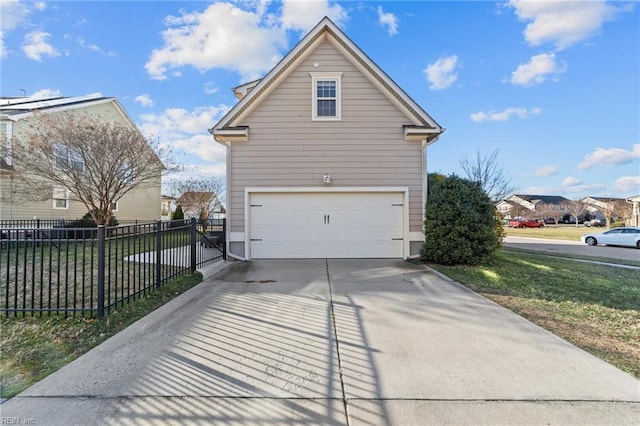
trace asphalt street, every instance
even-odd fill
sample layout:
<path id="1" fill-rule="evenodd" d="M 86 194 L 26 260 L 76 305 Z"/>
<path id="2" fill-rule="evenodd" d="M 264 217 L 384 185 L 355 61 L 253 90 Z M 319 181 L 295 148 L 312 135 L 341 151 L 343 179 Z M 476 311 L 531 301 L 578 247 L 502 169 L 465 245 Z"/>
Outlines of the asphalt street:
<path id="1" fill-rule="evenodd" d="M 560 240 L 507 236 L 504 240 L 504 247 L 511 248 L 546 252 L 551 254 L 558 253 L 599 257 L 623 260 L 640 261 L 640 250 L 634 248 L 603 246 L 589 246 L 579 241 Z"/>

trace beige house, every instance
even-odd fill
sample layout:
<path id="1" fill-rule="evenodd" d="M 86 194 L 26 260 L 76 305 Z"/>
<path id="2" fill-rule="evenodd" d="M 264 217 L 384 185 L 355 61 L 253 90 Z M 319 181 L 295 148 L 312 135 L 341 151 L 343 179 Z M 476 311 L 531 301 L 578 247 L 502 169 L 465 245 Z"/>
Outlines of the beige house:
<path id="1" fill-rule="evenodd" d="M 366 55 L 329 18 L 323 18 L 264 78 L 235 88 L 234 92 L 240 100 L 210 131 L 217 142 L 227 147 L 227 239 L 230 256 L 240 259 L 277 258 L 404 258 L 418 254 L 424 241 L 423 219 L 426 196 L 426 174 L 427 148 L 444 130 Z"/>
<path id="2" fill-rule="evenodd" d="M 632 205 L 632 212 L 629 225 L 632 226 L 636 226 L 636 227 L 640 226 L 640 194 L 635 196 L 629 197 L 624 200 L 628 203 Z"/>
<path id="3" fill-rule="evenodd" d="M 136 126 L 117 99 L 98 95 L 79 97 L 55 97 L 43 99 L 25 98 L 0 98 L 0 139 L 10 147 L 11 139 L 26 132 L 35 111 L 46 112 L 80 111 L 107 119 L 120 121 L 125 125 Z M 43 201 L 31 201 L 21 190 L 14 176 L 14 171 L 21 166 L 13 163 L 10 150 L 4 150 L 0 164 L 0 220 L 51 219 L 78 219 L 87 213 L 87 209 L 81 202 L 74 200 L 73 193 L 51 185 L 51 198 Z M 117 202 L 113 207 L 114 214 L 121 224 L 137 220 L 142 221 L 160 220 L 161 211 L 161 175 L 158 174 L 157 183 L 130 192 Z"/>
<path id="4" fill-rule="evenodd" d="M 565 203 L 571 201 L 563 196 L 551 195 L 514 194 L 513 194 L 512 195 L 496 204 L 497 209 L 504 219 L 509 219 L 519 216 L 523 216 L 535 218 L 549 217 L 556 218 L 563 216 L 566 212 Z"/>

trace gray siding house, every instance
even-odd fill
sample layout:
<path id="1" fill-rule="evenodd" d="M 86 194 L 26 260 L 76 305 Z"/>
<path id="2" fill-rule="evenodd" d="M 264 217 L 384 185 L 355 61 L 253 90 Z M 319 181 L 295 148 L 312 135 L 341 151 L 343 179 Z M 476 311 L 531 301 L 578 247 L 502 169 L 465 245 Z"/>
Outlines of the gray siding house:
<path id="1" fill-rule="evenodd" d="M 227 242 L 230 255 L 238 259 L 283 258 L 403 258 L 418 254 L 423 241 L 423 214 L 426 197 L 426 149 L 444 130 L 366 55 L 329 18 L 323 18 L 264 78 L 235 88 L 234 92 L 240 100 L 210 131 L 215 141 L 227 147 Z"/>

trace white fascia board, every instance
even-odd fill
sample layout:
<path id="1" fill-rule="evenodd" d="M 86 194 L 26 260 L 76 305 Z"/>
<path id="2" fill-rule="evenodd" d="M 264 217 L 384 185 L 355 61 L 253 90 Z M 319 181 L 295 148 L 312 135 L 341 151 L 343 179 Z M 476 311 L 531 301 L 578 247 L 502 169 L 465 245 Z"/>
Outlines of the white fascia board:
<path id="1" fill-rule="evenodd" d="M 249 127 L 244 128 L 224 129 L 211 129 L 211 133 L 216 141 L 224 144 L 228 142 L 244 142 L 248 141 L 249 133 Z"/>
<path id="2" fill-rule="evenodd" d="M 443 131 L 443 129 L 437 128 L 430 128 L 422 126 L 413 127 L 413 126 L 404 127 L 404 141 L 418 141 L 429 140 L 430 136 L 433 140 L 433 135 L 439 136 Z"/>
<path id="3" fill-rule="evenodd" d="M 417 125 L 422 125 L 426 123 L 434 129 L 436 135 L 441 133 L 445 130 L 410 97 L 376 64 L 339 29 L 329 18 L 325 17 L 247 94 L 217 123 L 213 126 L 213 130 L 235 125 L 239 122 L 253 109 L 249 106 L 247 109 L 243 109 L 257 97 L 266 95 L 271 90 L 262 90 L 267 86 L 273 86 L 277 80 L 281 80 L 293 69 L 295 64 L 304 60 L 317 44 L 328 38 L 332 44 L 342 52 L 364 75 L 369 76 L 371 81 L 382 90 L 389 92 L 389 88 L 414 111 L 409 110 L 392 94 L 388 97 L 409 117 L 414 117 L 412 121 Z M 334 41 L 332 37 L 326 37 L 329 31 L 341 42 Z M 352 57 L 352 51 L 363 63 Z M 325 32 L 322 36 L 317 37 L 321 32 Z M 240 110 L 242 113 L 236 117 Z M 348 47 L 348 51 L 344 46 Z"/>

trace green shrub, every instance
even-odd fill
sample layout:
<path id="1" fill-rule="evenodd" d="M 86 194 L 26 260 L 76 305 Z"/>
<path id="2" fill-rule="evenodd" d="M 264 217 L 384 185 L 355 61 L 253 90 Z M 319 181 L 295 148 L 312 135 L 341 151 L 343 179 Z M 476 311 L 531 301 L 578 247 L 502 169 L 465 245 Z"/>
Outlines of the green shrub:
<path id="1" fill-rule="evenodd" d="M 175 211 L 173 213 L 171 217 L 171 220 L 184 220 L 184 214 L 181 205 L 178 204 Z"/>
<path id="2" fill-rule="evenodd" d="M 97 225 L 92 216 L 90 212 L 87 212 L 81 219 L 82 225 L 83 223 L 82 227 L 97 227 Z M 105 226 L 117 226 L 120 224 L 115 216 L 111 216 L 107 225 Z"/>
<path id="3" fill-rule="evenodd" d="M 422 250 L 422 256 L 428 261 L 447 265 L 458 264 L 478 264 L 484 260 L 500 246 L 504 232 L 504 228 L 494 205 L 480 185 L 454 175 L 448 176 L 437 174 L 430 174 L 428 178 L 428 193 L 424 224 L 425 236 L 425 243 Z"/>

